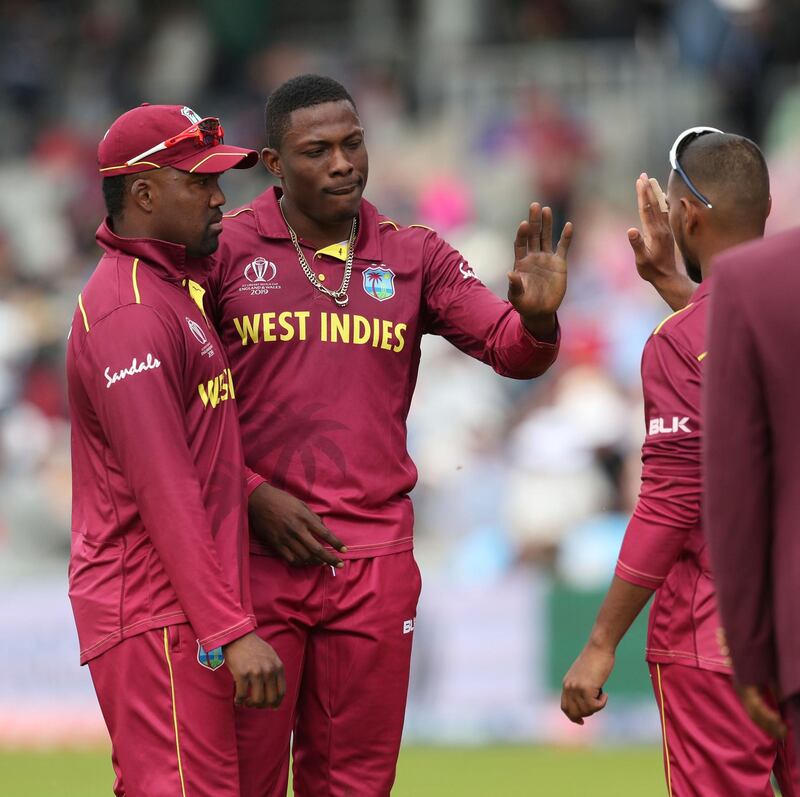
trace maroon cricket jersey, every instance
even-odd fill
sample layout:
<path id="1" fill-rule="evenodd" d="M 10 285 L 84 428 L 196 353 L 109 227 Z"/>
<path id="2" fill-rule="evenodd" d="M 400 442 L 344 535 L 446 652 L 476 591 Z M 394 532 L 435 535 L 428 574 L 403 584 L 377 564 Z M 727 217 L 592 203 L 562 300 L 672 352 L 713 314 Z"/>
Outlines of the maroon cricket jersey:
<path id="1" fill-rule="evenodd" d="M 248 206 L 226 215 L 217 258 L 219 265 L 208 282 L 218 328 L 235 376 L 246 463 L 270 483 L 306 501 L 349 547 L 348 557 L 373 556 L 412 549 L 413 512 L 409 495 L 418 475 L 407 451 L 406 420 L 417 376 L 423 333 L 441 334 L 461 350 L 491 365 L 500 375 L 527 379 L 543 373 L 555 359 L 559 343 L 539 342 L 527 332 L 513 306 L 495 296 L 476 277 L 464 258 L 428 227 L 400 227 L 362 199 L 348 303 L 343 309 L 312 285 L 302 269 L 278 204 L 280 189 L 271 188 Z M 300 242 L 308 263 L 325 286 L 337 291 L 342 282 L 347 254 L 347 241 L 317 252 Z"/>
<path id="2" fill-rule="evenodd" d="M 701 378 L 705 349 L 709 283 L 707 279 L 696 291 L 690 304 L 661 323 L 646 343 L 641 363 L 645 410 L 646 436 L 642 451 L 642 482 L 637 504 L 626 531 L 616 569 L 617 577 L 656 591 L 650 615 L 646 656 L 650 663 L 677 663 L 727 673 L 731 670 L 715 598 L 707 545 L 701 524 Z"/>
<path id="3" fill-rule="evenodd" d="M 212 261 L 187 257 L 184 247 L 160 241 L 117 237 L 104 222 L 96 236 L 105 253 L 79 297 L 66 352 L 72 438 L 73 500 L 70 594 L 80 641 L 82 664 L 123 640 L 149 629 L 189 621 L 200 643 L 208 650 L 236 639 L 256 627 L 250 609 L 246 528 L 245 474 L 232 376 L 218 336 L 202 310 L 202 288 L 198 285 Z"/>

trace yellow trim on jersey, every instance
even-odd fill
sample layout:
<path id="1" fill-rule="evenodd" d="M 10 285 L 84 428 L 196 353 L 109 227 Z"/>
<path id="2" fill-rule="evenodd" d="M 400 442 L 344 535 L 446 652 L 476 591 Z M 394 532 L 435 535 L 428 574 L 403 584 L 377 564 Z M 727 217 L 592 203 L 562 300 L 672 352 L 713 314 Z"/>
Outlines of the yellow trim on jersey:
<path id="1" fill-rule="evenodd" d="M 665 718 L 664 699 L 661 676 L 660 664 L 656 663 L 657 676 L 657 680 L 659 692 L 661 712 L 662 734 L 665 756 L 665 764 L 667 779 L 668 797 L 673 797 L 673 793 L 671 783 L 671 771 L 670 766 L 666 724 Z"/>
<path id="2" fill-rule="evenodd" d="M 697 356 L 697 361 L 701 362 L 705 359 L 708 353 L 707 351 L 703 352 Z"/>
<path id="3" fill-rule="evenodd" d="M 190 169 L 188 173 L 192 173 L 203 164 L 210 159 L 216 156 L 234 156 L 239 158 L 243 161 L 242 153 L 234 152 L 235 153 L 227 152 L 215 152 L 211 153 L 201 160 Z"/>
<path id="4" fill-rule="evenodd" d="M 250 212 L 254 212 L 252 208 L 246 207 L 234 212 L 223 214 L 223 218 L 233 218 L 244 212 L 248 211 Z"/>
<path id="5" fill-rule="evenodd" d="M 163 631 L 165 652 L 169 673 L 171 696 L 171 700 L 176 747 L 177 760 L 181 786 L 181 793 L 182 797 L 186 797 L 186 791 L 182 763 L 179 738 L 177 711 L 175 697 L 174 677 L 169 648 L 168 631 L 168 627 L 164 627 Z"/>
<path id="6" fill-rule="evenodd" d="M 321 249 L 315 252 L 315 257 L 318 255 L 327 255 L 342 261 L 346 261 L 349 253 L 349 241 L 343 241 L 341 242 L 332 244 Z"/>
<path id="7" fill-rule="evenodd" d="M 684 312 L 693 306 L 693 302 L 689 302 L 685 307 L 678 310 L 669 315 L 661 321 L 652 334 L 657 335 L 660 331 L 663 326 L 671 319 L 680 314 Z"/>
<path id="8" fill-rule="evenodd" d="M 139 259 L 138 257 L 133 260 L 132 271 L 132 281 L 135 299 L 137 304 L 141 304 L 141 299 L 138 284 L 137 275 L 137 271 Z"/>
<path id="9" fill-rule="evenodd" d="M 128 167 L 128 164 L 123 164 L 114 166 L 101 168 L 98 170 L 101 172 L 126 168 Z M 144 164 L 145 165 L 149 165 L 157 169 L 161 169 L 161 165 L 152 162 L 144 161 L 137 161 L 136 165 Z"/>
<path id="10" fill-rule="evenodd" d="M 190 296 L 198 307 L 206 321 L 208 322 L 204 308 L 203 300 L 204 300 L 205 289 L 195 281 L 190 279 L 184 280 L 184 284 L 187 285 Z"/>
<path id="11" fill-rule="evenodd" d="M 83 303 L 81 292 L 78 295 L 78 304 L 83 320 L 85 331 L 88 332 L 90 328 L 89 324 Z"/>
<path id="12" fill-rule="evenodd" d="M 412 224 L 408 226 L 411 227 L 415 227 L 422 228 L 428 230 L 432 232 L 436 232 L 437 231 L 428 226 L 420 224 Z"/>
<path id="13" fill-rule="evenodd" d="M 393 221 L 389 220 L 386 220 L 379 222 L 379 226 L 381 225 L 388 224 L 392 225 L 395 229 L 395 230 L 399 230 L 399 226 Z"/>

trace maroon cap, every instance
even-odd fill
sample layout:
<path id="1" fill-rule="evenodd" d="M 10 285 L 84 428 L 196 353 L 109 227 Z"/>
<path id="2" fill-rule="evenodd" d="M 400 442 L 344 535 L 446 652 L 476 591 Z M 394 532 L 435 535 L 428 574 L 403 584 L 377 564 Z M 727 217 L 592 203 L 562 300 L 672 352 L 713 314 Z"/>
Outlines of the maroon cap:
<path id="1" fill-rule="evenodd" d="M 167 166 L 187 172 L 204 173 L 220 173 L 232 168 L 250 168 L 256 164 L 259 157 L 257 151 L 221 144 L 222 129 L 219 125 L 220 138 L 208 137 L 205 143 L 193 135 L 141 157 L 145 153 L 199 123 L 208 122 L 212 128 L 219 122 L 215 119 L 205 120 L 187 106 L 157 105 L 144 103 L 119 117 L 109 128 L 98 147 L 98 166 L 104 177 L 137 173 Z"/>

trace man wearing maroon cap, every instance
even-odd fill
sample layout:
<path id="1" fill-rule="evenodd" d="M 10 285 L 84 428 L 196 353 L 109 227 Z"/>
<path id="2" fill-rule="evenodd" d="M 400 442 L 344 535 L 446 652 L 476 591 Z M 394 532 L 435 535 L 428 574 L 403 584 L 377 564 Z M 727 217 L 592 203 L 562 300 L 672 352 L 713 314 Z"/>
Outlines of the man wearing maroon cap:
<path id="1" fill-rule="evenodd" d="M 393 783 L 403 724 L 420 577 L 413 555 L 413 512 L 410 497 L 417 473 L 406 446 L 406 419 L 414 390 L 423 334 L 438 334 L 504 376 L 527 380 L 545 372 L 557 356 L 559 335 L 555 313 L 566 290 L 566 258 L 572 227 L 568 224 L 554 248 L 551 211 L 534 204 L 509 250 L 509 300 L 503 302 L 481 283 L 465 259 L 433 230 L 416 225 L 402 227 L 362 198 L 369 170 L 364 134 L 353 100 L 342 85 L 324 76 L 304 75 L 278 87 L 267 103 L 267 145 L 261 159 L 282 187 L 268 189 L 248 206 L 226 216 L 216 269 L 209 281 L 218 326 L 236 377 L 247 464 L 268 481 L 251 494 L 253 594 L 261 637 L 273 644 L 287 668 L 287 697 L 279 711 L 268 716 L 242 707 L 238 713 L 242 797 L 286 797 L 290 748 L 294 759 L 293 792 L 300 797 L 386 797 Z"/>
<path id="2" fill-rule="evenodd" d="M 134 797 L 239 796 L 234 704 L 277 707 L 285 690 L 282 666 L 276 653 L 255 634 L 248 583 L 245 476 L 232 376 L 220 341 L 206 317 L 200 283 L 208 271 L 221 229 L 223 195 L 217 180 L 226 169 L 253 166 L 257 153 L 224 145 L 219 119 L 202 119 L 187 107 L 142 105 L 117 118 L 98 147 L 98 159 L 109 216 L 97 231 L 97 241 L 106 252 L 78 298 L 66 354 L 72 434 L 73 499 L 70 592 L 81 648 L 81 662 L 88 664 L 113 745 L 116 794 Z"/>

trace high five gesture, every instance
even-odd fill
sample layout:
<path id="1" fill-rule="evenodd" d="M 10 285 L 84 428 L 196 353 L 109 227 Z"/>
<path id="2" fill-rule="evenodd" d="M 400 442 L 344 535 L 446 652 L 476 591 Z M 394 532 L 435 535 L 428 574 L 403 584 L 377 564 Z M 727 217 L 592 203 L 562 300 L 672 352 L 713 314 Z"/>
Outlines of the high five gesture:
<path id="1" fill-rule="evenodd" d="M 551 337 L 555 330 L 555 314 L 565 295 L 567 280 L 567 256 L 573 231 L 572 222 L 566 222 L 557 246 L 554 251 L 552 234 L 553 218 L 551 209 L 534 202 L 530 207 L 529 218 L 519 225 L 514 244 L 515 259 L 513 271 L 508 273 L 508 299 L 520 315 L 527 329 L 537 337 Z"/>

